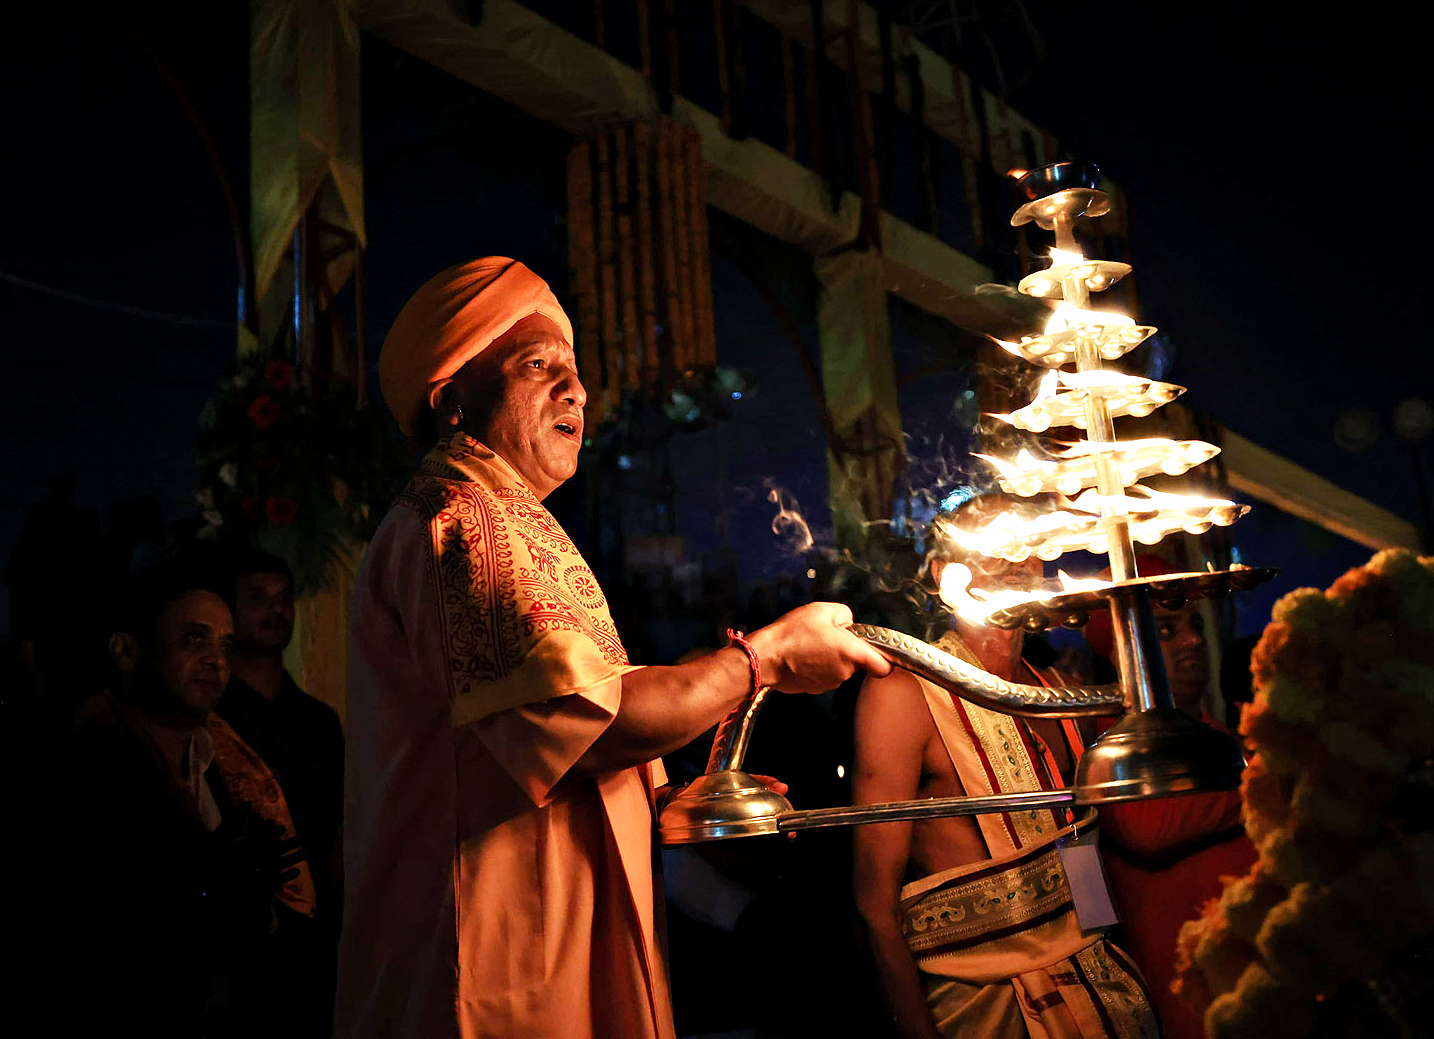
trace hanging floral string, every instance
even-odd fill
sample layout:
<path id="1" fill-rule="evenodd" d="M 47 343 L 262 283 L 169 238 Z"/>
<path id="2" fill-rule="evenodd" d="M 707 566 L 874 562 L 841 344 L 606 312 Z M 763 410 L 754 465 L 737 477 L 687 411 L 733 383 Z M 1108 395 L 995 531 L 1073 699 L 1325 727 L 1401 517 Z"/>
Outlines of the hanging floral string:
<path id="1" fill-rule="evenodd" d="M 740 378 L 717 367 L 709 234 L 706 211 L 705 164 L 698 132 L 667 117 L 615 126 L 575 146 L 568 158 L 568 250 L 578 324 L 580 370 L 588 389 L 587 422 L 592 430 L 619 412 L 624 395 L 655 396 L 684 423 L 690 413 L 709 421 L 716 413 L 702 401 L 733 401 L 741 398 Z"/>

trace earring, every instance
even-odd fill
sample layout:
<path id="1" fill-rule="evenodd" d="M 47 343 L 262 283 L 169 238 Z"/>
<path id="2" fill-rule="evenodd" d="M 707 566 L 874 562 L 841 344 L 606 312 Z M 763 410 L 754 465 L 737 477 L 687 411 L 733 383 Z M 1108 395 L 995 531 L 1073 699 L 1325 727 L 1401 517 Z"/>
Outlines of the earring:
<path id="1" fill-rule="evenodd" d="M 465 416 L 463 408 L 461 404 L 455 405 L 454 420 L 453 424 L 460 427 L 463 423 Z"/>

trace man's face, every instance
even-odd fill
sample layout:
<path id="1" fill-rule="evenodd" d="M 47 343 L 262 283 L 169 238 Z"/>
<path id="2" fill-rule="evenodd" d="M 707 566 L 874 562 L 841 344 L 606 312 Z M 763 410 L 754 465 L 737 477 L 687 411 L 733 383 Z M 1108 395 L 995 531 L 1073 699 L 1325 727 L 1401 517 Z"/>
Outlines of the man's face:
<path id="1" fill-rule="evenodd" d="M 137 689 L 149 706 L 170 721 L 187 725 L 202 725 L 216 705 L 229 680 L 229 656 L 235 637 L 229 609 L 220 597 L 208 591 L 190 590 L 163 605 L 156 619 L 154 645 L 141 651 L 136 670 Z"/>
<path id="2" fill-rule="evenodd" d="M 292 638 L 295 613 L 293 591 L 288 579 L 282 574 L 254 573 L 239 576 L 236 580 L 235 593 L 234 636 L 238 645 L 248 648 L 282 651 Z"/>
<path id="3" fill-rule="evenodd" d="M 964 565 L 972 572 L 971 587 L 988 591 L 1012 591 L 1029 592 L 1040 588 L 1043 582 L 1044 568 L 1041 560 L 1034 555 L 1019 563 L 957 548 L 953 553 L 953 561 Z M 953 535 L 957 529 L 973 535 L 981 531 L 1003 514 L 1014 507 L 1016 501 L 1002 494 L 990 493 L 971 500 L 958 513 L 954 524 L 944 528 Z M 934 569 L 933 574 L 939 582 L 939 576 Z"/>
<path id="4" fill-rule="evenodd" d="M 454 396 L 470 417 L 469 432 L 512 465 L 540 501 L 575 473 L 582 440 L 585 391 L 577 375 L 575 353 L 552 322 L 535 314 L 518 323 L 454 376 Z"/>
<path id="5" fill-rule="evenodd" d="M 1154 611 L 1157 631 L 1174 702 L 1177 707 L 1197 717 L 1201 714 L 1201 703 L 1209 682 L 1209 665 L 1204 632 L 1204 620 L 1197 601 L 1188 601 L 1181 609 L 1171 610 L 1156 607 Z"/>
<path id="6" fill-rule="evenodd" d="M 1034 556 L 1018 563 L 999 558 L 982 556 L 971 552 L 960 559 L 972 572 L 972 587 L 990 591 L 1005 591 L 1012 590 L 1026 592 L 1034 591 L 1042 586 L 1044 571 L 1042 560 Z"/>

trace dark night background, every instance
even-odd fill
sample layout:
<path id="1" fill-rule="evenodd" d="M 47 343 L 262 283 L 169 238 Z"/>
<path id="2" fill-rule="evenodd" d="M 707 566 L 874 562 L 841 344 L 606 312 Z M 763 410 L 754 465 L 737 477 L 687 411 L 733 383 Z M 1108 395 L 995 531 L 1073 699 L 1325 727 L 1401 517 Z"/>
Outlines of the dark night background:
<path id="1" fill-rule="evenodd" d="M 1080 159 L 1096 162 L 1125 193 L 1142 320 L 1160 327 L 1172 351 L 1166 379 L 1190 387 L 1184 402 L 1247 438 L 1416 523 L 1424 522 L 1411 449 L 1390 428 L 1394 405 L 1412 395 L 1434 400 L 1422 313 L 1424 185 L 1416 144 L 1425 125 L 1424 36 L 1376 4 L 1328 15 L 1286 5 L 1080 4 L 1009 0 L 881 1 L 893 13 L 925 12 L 929 45 L 959 53 L 962 66 Z M 0 437 L 0 562 L 56 473 L 75 473 L 78 501 L 110 526 L 129 501 L 155 499 L 162 529 L 193 517 L 199 413 L 235 360 L 236 238 L 216 168 L 167 75 L 180 86 L 213 144 L 247 232 L 249 3 L 219 0 L 206 4 L 39 4 L 8 12 L 0 44 Z M 759 285 L 782 304 L 815 357 L 817 282 L 809 255 L 723 213 L 709 209 L 718 361 L 748 374 L 751 387 L 724 422 L 672 436 L 662 456 L 680 477 L 670 496 L 655 491 L 650 457 L 604 483 L 604 500 L 634 532 L 678 529 L 703 567 L 725 560 L 751 594 L 746 618 L 720 616 L 736 597 L 715 595 L 696 618 L 612 580 L 618 553 L 600 570 L 633 660 L 664 663 L 729 622 L 749 628 L 809 591 L 807 561 L 771 530 L 770 485 L 797 501 L 819 535 L 828 524 L 825 447 L 817 403 Z M 365 34 L 362 69 L 369 365 L 407 295 L 439 268 L 489 253 L 519 257 L 567 294 L 565 134 Z M 812 928 L 786 928 L 794 907 L 844 905 L 847 831 L 831 829 L 791 843 L 756 837 L 727 865 L 756 891 L 756 911 L 728 946 L 676 911 L 669 916 L 679 1014 L 731 1014 L 710 1027 L 736 1027 L 756 1011 L 708 999 L 711 985 L 752 950 L 781 970 L 776 992 L 832 994 L 801 1013 L 841 1015 L 862 1004 L 869 979 L 837 912 L 812 911 Z M 970 339 L 909 303 L 888 298 L 912 491 L 951 487 L 974 407 L 969 370 L 935 361 L 970 353 Z M 1284 568 L 1272 585 L 1238 600 L 1237 635 L 1258 634 L 1276 597 L 1303 583 L 1324 586 L 1371 551 L 1257 501 L 1231 535 L 1244 562 Z M 798 806 L 850 803 L 832 762 L 850 761 L 850 734 L 830 702 L 784 696 L 766 707 L 748 767 L 788 778 Z M 582 479 L 549 500 L 564 523 L 584 514 Z M 752 132 L 778 121 L 753 64 Z M 1366 415 L 1362 451 L 1336 445 L 1336 421 Z M 593 8 L 591 0 L 528 0 L 549 18 Z M 856 1018 L 803 1022 L 792 1034 L 844 1034 Z M 35 774 L 16 769 L 16 804 L 33 800 Z M 958 185 L 948 184 L 947 221 L 966 219 Z M 9 587 L 0 583 L 0 633 L 10 628 Z M 92 587 L 74 567 L 60 567 L 82 597 Z M 669 755 L 674 776 L 706 756 Z M 75 545 L 77 560 L 94 559 L 98 545 Z M 625 0 L 605 0 L 615 24 Z"/>
<path id="2" fill-rule="evenodd" d="M 1186 401 L 1244 436 L 1417 523 L 1421 520 L 1411 452 L 1388 428 L 1396 402 L 1432 391 L 1415 279 L 1423 272 L 1417 133 L 1422 129 L 1419 36 L 1379 8 L 1333 17 L 1238 6 L 1097 5 L 985 3 L 955 5 L 982 18 L 1012 105 L 1082 158 L 1096 161 L 1126 192 L 1143 319 L 1162 327 L 1175 349 L 1169 378 L 1190 388 Z M 136 44 L 106 7 L 35 6 L 11 15 L 0 53 L 4 91 L 0 311 L 4 313 L 0 549 L 8 553 L 26 511 L 60 470 L 78 474 L 77 501 L 107 517 L 117 504 L 144 494 L 159 498 L 167 524 L 191 515 L 197 414 L 234 355 L 235 242 L 213 165 L 146 45 L 182 85 L 210 131 L 243 207 L 247 184 L 247 4 L 119 8 L 145 44 Z M 439 267 L 486 252 L 519 255 L 555 281 L 565 280 L 561 135 L 491 101 L 456 113 L 442 77 L 365 36 L 365 159 L 370 240 L 369 357 L 408 292 Z M 676 459 L 702 465 L 708 450 L 758 458 L 812 420 L 793 366 L 783 366 L 746 323 L 757 302 L 719 250 L 713 263 L 722 361 L 757 371 L 752 406 L 724 427 L 678 444 Z M 1248 562 L 1293 566 L 1311 545 L 1331 561 L 1305 582 L 1330 579 L 1369 553 L 1258 504 L 1237 539 Z M 751 580 L 785 567 L 760 487 L 742 486 L 724 502 L 681 499 L 680 514 L 699 517 L 731 510 L 729 529 Z M 823 521 L 824 468 L 819 441 L 806 434 L 785 462 L 791 491 Z M 1383 427 L 1378 440 L 1357 455 L 1335 446 L 1335 420 L 1349 409 L 1367 408 Z M 483 150 L 441 143 L 456 118 L 499 128 Z M 961 24 L 972 70 L 997 86 L 984 44 L 969 19 Z M 714 214 L 713 241 L 739 250 L 754 231 Z M 903 330 L 928 320 L 903 305 L 892 307 L 900 368 Z M 786 285 L 794 310 L 811 318 L 808 287 Z M 938 397 L 962 389 L 935 381 L 903 393 Z M 763 263 L 783 265 L 780 248 L 768 242 Z"/>

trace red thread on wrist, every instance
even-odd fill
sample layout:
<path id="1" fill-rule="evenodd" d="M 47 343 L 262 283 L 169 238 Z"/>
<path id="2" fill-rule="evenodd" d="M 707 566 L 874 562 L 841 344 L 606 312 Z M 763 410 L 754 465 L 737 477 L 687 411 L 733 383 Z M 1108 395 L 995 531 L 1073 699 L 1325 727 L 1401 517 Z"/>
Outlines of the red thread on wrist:
<path id="1" fill-rule="evenodd" d="M 760 661 L 755 651 L 746 638 L 743 632 L 729 628 L 726 632 L 729 641 L 729 645 L 741 648 L 747 656 L 752 674 L 752 691 L 756 692 L 762 688 L 762 671 Z"/>

